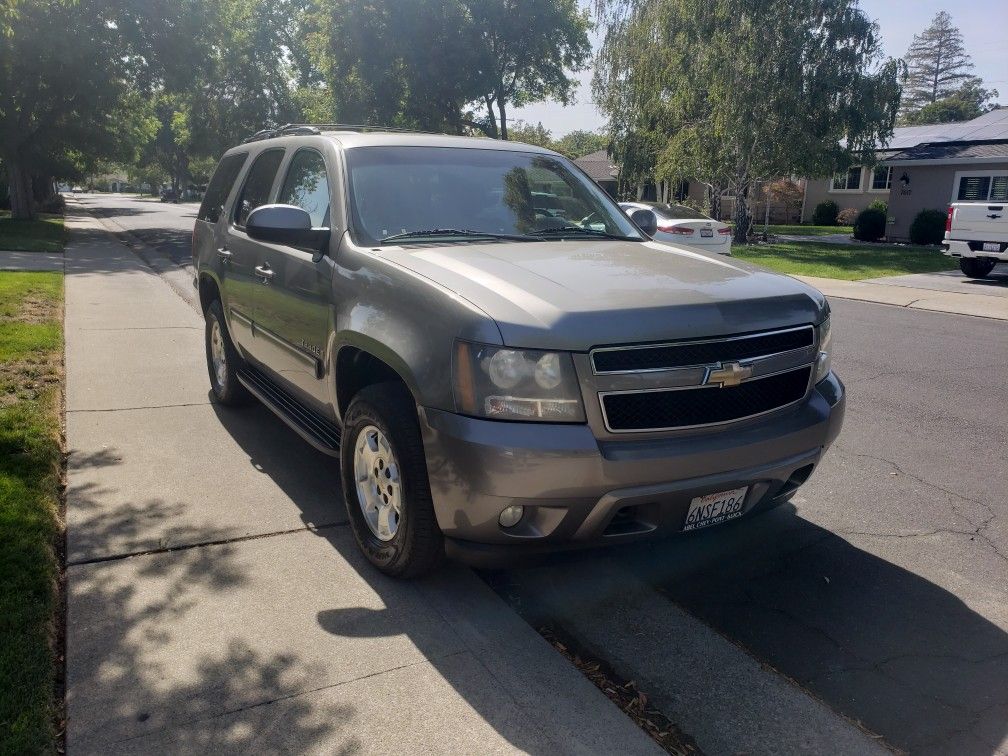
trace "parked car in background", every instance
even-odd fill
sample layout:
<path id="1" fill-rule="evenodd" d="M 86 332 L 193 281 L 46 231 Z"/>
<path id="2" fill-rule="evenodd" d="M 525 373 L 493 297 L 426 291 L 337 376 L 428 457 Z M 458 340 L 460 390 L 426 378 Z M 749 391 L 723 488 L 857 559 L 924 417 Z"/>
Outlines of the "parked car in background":
<path id="1" fill-rule="evenodd" d="M 956 202 L 949 207 L 946 222 L 945 238 L 942 244 L 945 254 L 958 259 L 961 271 L 970 278 L 983 278 L 989 275 L 998 262 L 1008 262 L 1008 215 L 1006 211 L 1007 201 L 991 201 L 984 202 Z"/>
<path id="2" fill-rule="evenodd" d="M 629 214 L 638 209 L 652 210 L 658 220 L 658 230 L 654 236 L 655 240 L 670 242 L 675 244 L 699 247 L 706 251 L 727 255 L 731 255 L 731 225 L 714 220 L 692 208 L 681 205 L 652 202 L 622 202 L 619 206 Z"/>

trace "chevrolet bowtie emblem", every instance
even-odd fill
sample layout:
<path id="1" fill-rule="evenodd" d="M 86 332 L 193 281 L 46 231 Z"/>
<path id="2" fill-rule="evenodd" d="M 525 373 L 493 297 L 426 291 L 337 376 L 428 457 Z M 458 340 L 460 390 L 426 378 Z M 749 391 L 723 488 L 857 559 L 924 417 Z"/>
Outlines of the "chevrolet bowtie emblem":
<path id="1" fill-rule="evenodd" d="M 737 362 L 724 362 L 709 368 L 708 367 L 704 385 L 718 384 L 723 387 L 732 386 L 737 386 L 743 381 L 751 377 L 753 370 L 751 366 L 743 366 Z"/>

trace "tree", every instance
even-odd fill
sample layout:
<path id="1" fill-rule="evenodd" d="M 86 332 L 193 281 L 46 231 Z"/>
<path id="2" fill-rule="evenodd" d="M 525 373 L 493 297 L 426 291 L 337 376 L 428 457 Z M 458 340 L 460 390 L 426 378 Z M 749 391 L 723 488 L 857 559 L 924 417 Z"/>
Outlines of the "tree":
<path id="1" fill-rule="evenodd" d="M 902 117 L 900 122 L 907 125 L 956 122 L 971 120 L 998 106 L 989 104 L 992 99 L 998 97 L 998 91 L 982 88 L 980 78 L 972 77 L 950 96 L 925 105 L 918 110 L 909 112 Z"/>
<path id="2" fill-rule="evenodd" d="M 552 137 L 551 132 L 545 128 L 540 121 L 535 127 L 522 121 L 517 121 L 511 127 L 509 131 L 509 139 L 513 141 L 521 142 L 538 146 L 550 149 L 557 149 Z"/>
<path id="3" fill-rule="evenodd" d="M 929 27 L 920 34 L 915 36 L 905 56 L 906 68 L 900 114 L 906 114 L 919 110 L 924 106 L 952 96 L 965 83 L 974 77 L 969 72 L 974 67 L 965 49 L 961 32 L 952 23 L 951 16 L 944 10 L 936 14 Z"/>
<path id="4" fill-rule="evenodd" d="M 599 132 L 582 130 L 574 130 L 557 140 L 554 148 L 571 159 L 575 159 L 597 151 L 607 149 L 609 140 L 607 135 Z"/>
<path id="5" fill-rule="evenodd" d="M 328 92 L 322 95 L 315 86 L 300 90 L 298 97 L 314 114 L 331 108 L 330 118 L 349 123 L 382 124 L 461 133 L 467 128 L 495 137 L 507 138 L 507 108 L 550 98 L 568 103 L 575 84 L 567 73 L 583 66 L 590 52 L 587 15 L 579 11 L 574 0 L 316 0 L 307 18 L 305 38 L 312 62 Z"/>
<path id="6" fill-rule="evenodd" d="M 878 29 L 858 8 L 855 0 L 708 0 L 700 4 L 687 0 L 616 0 L 607 14 L 607 32 L 596 65 L 593 87 L 602 111 L 609 117 L 614 156 L 621 166 L 621 179 L 674 182 L 686 178 L 706 183 L 715 199 L 726 188 L 735 197 L 734 230 L 736 242 L 745 242 L 750 228 L 748 194 L 755 181 L 791 174 L 823 175 L 867 159 L 891 136 L 899 99 L 899 62 L 883 59 Z"/>

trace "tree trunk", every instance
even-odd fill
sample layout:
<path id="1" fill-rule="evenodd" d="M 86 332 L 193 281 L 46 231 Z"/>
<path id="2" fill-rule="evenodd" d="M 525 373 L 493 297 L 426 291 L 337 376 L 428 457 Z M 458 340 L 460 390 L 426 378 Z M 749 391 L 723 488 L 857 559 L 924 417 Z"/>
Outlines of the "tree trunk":
<path id="1" fill-rule="evenodd" d="M 747 242 L 752 221 L 748 205 L 748 197 L 750 181 L 747 175 L 739 174 L 735 189 L 735 201 L 733 218 L 734 226 L 733 243 L 743 244 Z"/>
<path id="2" fill-rule="evenodd" d="M 29 220 L 35 218 L 32 181 L 31 173 L 22 157 L 16 154 L 4 156 L 9 178 L 9 189 L 11 208 L 11 215 L 12 219 Z"/>
<path id="3" fill-rule="evenodd" d="M 721 190 L 719 186 L 712 185 L 708 185 L 708 205 L 710 214 L 713 219 L 720 221 L 722 208 L 721 205 Z"/>
<path id="4" fill-rule="evenodd" d="M 500 136 L 502 140 L 508 140 L 508 135 L 505 100 L 502 94 L 498 92 L 496 96 L 499 112 L 499 124 Z"/>

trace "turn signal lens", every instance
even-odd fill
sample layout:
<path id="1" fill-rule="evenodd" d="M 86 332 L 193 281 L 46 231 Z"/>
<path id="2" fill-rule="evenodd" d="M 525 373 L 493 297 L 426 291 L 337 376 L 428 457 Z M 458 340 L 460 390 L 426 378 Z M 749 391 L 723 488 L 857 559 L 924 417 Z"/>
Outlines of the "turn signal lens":
<path id="1" fill-rule="evenodd" d="M 817 329 L 819 351 L 815 365 L 815 373 L 814 384 L 826 378 L 831 369 L 831 330 L 830 319 L 828 316 Z"/>

